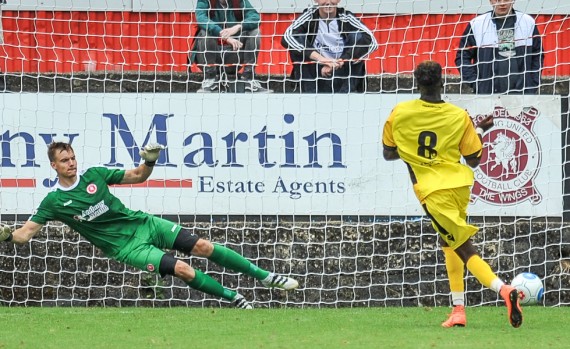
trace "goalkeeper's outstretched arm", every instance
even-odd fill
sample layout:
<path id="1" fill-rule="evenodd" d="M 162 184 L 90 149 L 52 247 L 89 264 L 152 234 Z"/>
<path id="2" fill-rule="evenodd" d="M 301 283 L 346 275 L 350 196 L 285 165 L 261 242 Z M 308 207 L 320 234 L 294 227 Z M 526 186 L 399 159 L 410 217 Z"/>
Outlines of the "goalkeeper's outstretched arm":
<path id="1" fill-rule="evenodd" d="M 146 161 L 136 168 L 126 171 L 121 184 L 135 184 L 142 183 L 147 180 L 151 173 L 155 164 L 159 157 L 161 149 L 162 150 L 166 148 L 163 145 L 154 143 L 145 146 L 140 152 L 141 158 Z"/>
<path id="2" fill-rule="evenodd" d="M 148 178 L 152 172 L 153 167 L 147 165 L 144 163 L 133 169 L 126 170 L 123 178 L 120 184 L 136 184 L 145 182 Z"/>
<path id="3" fill-rule="evenodd" d="M 0 241 L 9 241 L 18 244 L 23 244 L 27 242 L 39 232 L 43 226 L 43 225 L 31 221 L 27 221 L 21 228 L 14 230 L 8 226 L 3 226 L 0 230 Z"/>

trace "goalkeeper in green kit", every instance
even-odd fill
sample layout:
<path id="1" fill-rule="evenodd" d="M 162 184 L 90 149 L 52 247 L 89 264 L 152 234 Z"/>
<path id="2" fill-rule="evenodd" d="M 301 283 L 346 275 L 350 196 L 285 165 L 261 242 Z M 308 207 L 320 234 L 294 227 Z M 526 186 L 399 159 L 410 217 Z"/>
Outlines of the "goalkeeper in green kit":
<path id="1" fill-rule="evenodd" d="M 10 241 L 17 244 L 25 243 L 35 236 L 48 221 L 56 220 L 65 223 L 101 250 L 109 257 L 142 270 L 158 273 L 162 276 L 173 275 L 179 278 L 192 288 L 230 301 L 238 308 L 252 309 L 252 305 L 238 292 L 224 287 L 217 281 L 185 262 L 163 251 L 163 249 L 171 249 L 205 258 L 224 267 L 250 276 L 260 281 L 265 287 L 292 290 L 299 286 L 296 280 L 261 269 L 234 251 L 196 236 L 188 229 L 164 219 L 139 211 L 131 211 L 116 197 L 110 192 L 107 186 L 117 184 L 135 184 L 145 182 L 150 175 L 161 151 L 164 147 L 158 144 L 150 144 L 144 147 L 140 154 L 145 162 L 134 169 L 126 170 L 110 169 L 103 167 L 92 167 L 81 173 L 77 174 L 77 162 L 74 151 L 69 143 L 55 142 L 48 146 L 48 155 L 51 166 L 57 173 L 58 184 L 42 201 L 36 211 L 22 227 L 13 231 L 10 227 L 5 226 L 0 229 L 0 241 Z"/>

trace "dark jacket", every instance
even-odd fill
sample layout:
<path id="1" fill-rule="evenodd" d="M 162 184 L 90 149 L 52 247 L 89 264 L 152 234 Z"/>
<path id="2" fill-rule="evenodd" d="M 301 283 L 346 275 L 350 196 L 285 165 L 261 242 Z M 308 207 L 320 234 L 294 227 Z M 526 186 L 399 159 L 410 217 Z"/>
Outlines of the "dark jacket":
<path id="1" fill-rule="evenodd" d="M 494 18 L 492 11 L 476 17 L 469 22 L 460 41 L 455 63 L 460 72 L 463 82 L 470 83 L 476 93 L 486 94 L 499 93 L 517 93 L 536 94 L 540 83 L 540 76 L 544 61 L 544 57 L 541 38 L 533 18 L 519 11 L 515 11 L 505 19 L 501 20 Z M 498 37 L 497 27 L 505 29 L 512 29 L 514 36 L 511 40 L 511 44 L 514 44 L 514 56 L 507 58 L 501 56 L 501 43 Z"/>
<path id="2" fill-rule="evenodd" d="M 314 45 L 318 30 L 319 18 L 318 7 L 312 7 L 304 10 L 302 14 L 288 27 L 281 41 L 282 45 L 289 50 L 289 51 L 294 62 L 308 61 L 312 52 L 317 51 Z M 344 42 L 344 49 L 340 58 L 346 60 L 363 59 L 376 50 L 378 46 L 372 32 L 357 18 L 349 11 L 347 11 L 338 7 L 336 21 L 338 21 L 339 30 Z M 294 69 L 299 67 L 296 64 Z"/>
<path id="3" fill-rule="evenodd" d="M 224 9 L 218 0 L 198 0 L 196 6 L 196 20 L 199 28 L 206 31 L 208 35 L 218 37 L 221 30 L 225 28 L 231 27 L 237 24 L 241 24 L 244 32 L 253 30 L 259 28 L 260 20 L 260 15 L 252 6 L 248 0 L 228 0 L 228 10 Z"/>

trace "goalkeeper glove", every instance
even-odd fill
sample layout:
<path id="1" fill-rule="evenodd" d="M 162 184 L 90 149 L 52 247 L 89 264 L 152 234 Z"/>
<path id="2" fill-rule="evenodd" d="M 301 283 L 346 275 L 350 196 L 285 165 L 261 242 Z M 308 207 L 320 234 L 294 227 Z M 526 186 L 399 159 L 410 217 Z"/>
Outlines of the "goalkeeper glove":
<path id="1" fill-rule="evenodd" d="M 140 154 L 141 158 L 145 160 L 145 165 L 152 167 L 154 166 L 160 154 L 161 149 L 162 150 L 166 148 L 162 145 L 157 143 L 150 143 L 143 147 L 139 154 Z"/>
<path id="2" fill-rule="evenodd" d="M 2 227 L 0 230 L 0 241 L 11 241 L 13 236 L 12 235 L 12 230 L 10 227 L 6 226 L 2 226 Z"/>

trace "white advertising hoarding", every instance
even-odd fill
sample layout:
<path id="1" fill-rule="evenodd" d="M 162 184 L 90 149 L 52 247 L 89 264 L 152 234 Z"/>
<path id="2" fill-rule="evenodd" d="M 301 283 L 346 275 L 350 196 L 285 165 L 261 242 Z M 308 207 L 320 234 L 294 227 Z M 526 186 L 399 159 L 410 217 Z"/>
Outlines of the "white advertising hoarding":
<path id="1" fill-rule="evenodd" d="M 1 6 L 4 10 L 23 11 L 132 11 L 132 0 L 107 0 L 103 1 L 83 0 L 44 0 L 40 1 L 34 0 L 6 0 L 6 4 Z"/>
<path id="2" fill-rule="evenodd" d="M 129 169 L 140 163 L 139 150 L 146 142 L 159 142 L 167 146 L 156 166 L 149 183 L 143 186 L 114 187 L 113 191 L 127 206 L 159 214 L 338 215 L 424 215 L 412 191 L 407 169 L 402 161 L 388 162 L 382 159 L 381 129 L 396 102 L 418 97 L 414 95 L 378 94 L 324 95 L 282 94 L 28 94 L 1 94 L 2 125 L 0 135 L 0 214 L 30 213 L 54 185 L 55 172 L 51 169 L 46 154 L 47 144 L 54 140 L 72 141 L 80 168 L 95 166 Z M 560 117 L 560 99 L 556 96 L 510 96 L 494 97 L 449 95 L 444 98 L 467 109 L 474 118 L 494 113 L 496 126 L 485 137 L 484 165 L 475 170 L 476 181 L 470 214 L 494 216 L 562 216 L 562 187 Z"/>
<path id="3" fill-rule="evenodd" d="M 81 0 L 7 0 L 7 4 L 2 6 L 7 10 L 74 11 L 113 11 L 158 12 L 194 12 L 197 0 L 107 0 L 103 1 Z M 491 10 L 491 6 L 489 0 L 393 0 L 389 1 L 383 0 L 342 0 L 339 5 L 355 13 L 374 14 L 407 14 L 436 13 L 440 14 L 481 13 Z M 516 0 L 515 9 L 531 14 L 567 14 L 570 10 L 570 3 L 566 0 Z M 262 13 L 299 13 L 315 2 L 312 0 L 250 0 L 251 4 Z"/>

